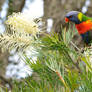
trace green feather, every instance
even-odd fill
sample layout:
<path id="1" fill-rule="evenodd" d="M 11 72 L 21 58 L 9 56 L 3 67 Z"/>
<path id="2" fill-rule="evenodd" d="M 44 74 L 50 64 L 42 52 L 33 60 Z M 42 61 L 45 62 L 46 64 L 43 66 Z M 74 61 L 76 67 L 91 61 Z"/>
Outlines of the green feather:
<path id="1" fill-rule="evenodd" d="M 82 15 L 82 21 L 92 20 L 92 18 L 90 17 L 88 17 L 83 14 Z"/>

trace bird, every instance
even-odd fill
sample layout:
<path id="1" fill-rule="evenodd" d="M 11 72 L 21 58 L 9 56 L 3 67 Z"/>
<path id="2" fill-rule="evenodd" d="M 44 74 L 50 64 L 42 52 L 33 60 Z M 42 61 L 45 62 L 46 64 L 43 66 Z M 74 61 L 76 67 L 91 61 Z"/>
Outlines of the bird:
<path id="1" fill-rule="evenodd" d="M 92 41 L 92 18 L 87 16 L 81 12 L 77 11 L 72 11 L 68 12 L 65 16 L 65 21 L 66 23 L 73 22 L 74 23 L 77 30 L 80 35 L 81 35 L 82 39 L 86 45 L 89 45 Z"/>

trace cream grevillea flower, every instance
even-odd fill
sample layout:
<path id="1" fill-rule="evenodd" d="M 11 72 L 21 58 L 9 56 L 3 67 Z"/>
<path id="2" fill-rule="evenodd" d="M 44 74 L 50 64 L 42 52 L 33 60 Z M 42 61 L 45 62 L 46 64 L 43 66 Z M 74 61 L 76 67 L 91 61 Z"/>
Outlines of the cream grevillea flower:
<path id="1" fill-rule="evenodd" d="M 84 54 L 86 58 L 87 63 L 91 66 L 92 69 L 92 48 L 88 48 L 88 50 L 87 48 L 85 52 L 84 50 Z"/>
<path id="2" fill-rule="evenodd" d="M 34 44 L 34 40 L 33 37 L 22 34 L 20 35 L 21 34 L 16 34 L 10 35 L 12 34 L 3 33 L 5 34 L 0 35 L 0 45 L 3 50 L 7 50 L 11 51 L 12 49 L 16 49 L 18 51 L 23 51 L 23 52 L 27 49 L 32 45 L 33 42 Z"/>
<path id="3" fill-rule="evenodd" d="M 35 35 L 39 33 L 38 25 L 35 23 L 33 18 L 29 18 L 28 19 L 27 14 L 21 13 L 14 13 L 8 17 L 8 21 L 7 19 L 5 23 L 7 28 L 6 29 L 12 32 L 12 31 L 23 32 L 30 34 L 34 36 L 37 36 Z M 10 29 L 7 29 L 8 28 Z"/>
<path id="4" fill-rule="evenodd" d="M 0 35 L 0 46 L 3 50 L 7 50 L 6 49 L 10 51 L 13 49 L 16 49 L 18 51 L 23 51 L 23 52 L 27 49 L 35 45 L 33 45 L 36 41 L 37 43 L 37 37 L 36 35 L 40 32 L 38 26 L 34 21 L 33 19 L 27 19 L 29 18 L 25 15 L 27 14 L 19 13 L 14 13 L 13 15 L 9 16 L 5 23 L 6 25 L 6 32 Z"/>

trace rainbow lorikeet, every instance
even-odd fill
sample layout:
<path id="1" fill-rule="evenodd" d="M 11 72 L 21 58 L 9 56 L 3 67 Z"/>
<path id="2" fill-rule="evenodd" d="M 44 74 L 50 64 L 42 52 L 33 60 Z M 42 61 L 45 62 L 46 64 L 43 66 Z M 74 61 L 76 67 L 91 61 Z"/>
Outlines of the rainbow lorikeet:
<path id="1" fill-rule="evenodd" d="M 75 26 L 78 31 L 78 32 L 81 36 L 85 44 L 86 42 L 87 46 L 92 40 L 92 18 L 90 17 L 85 16 L 83 13 L 76 11 L 71 11 L 67 13 L 65 17 L 65 21 L 67 22 L 71 21 L 71 22 L 75 23 Z"/>

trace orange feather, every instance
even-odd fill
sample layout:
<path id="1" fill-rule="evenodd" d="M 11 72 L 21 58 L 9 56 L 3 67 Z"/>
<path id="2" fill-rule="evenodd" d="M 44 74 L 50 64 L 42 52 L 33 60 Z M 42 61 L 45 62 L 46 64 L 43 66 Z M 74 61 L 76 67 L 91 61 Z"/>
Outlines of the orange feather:
<path id="1" fill-rule="evenodd" d="M 90 20 L 88 20 L 83 22 L 79 24 L 77 24 L 75 25 L 79 33 L 79 34 L 83 34 L 88 31 L 92 29 L 92 21 Z"/>

